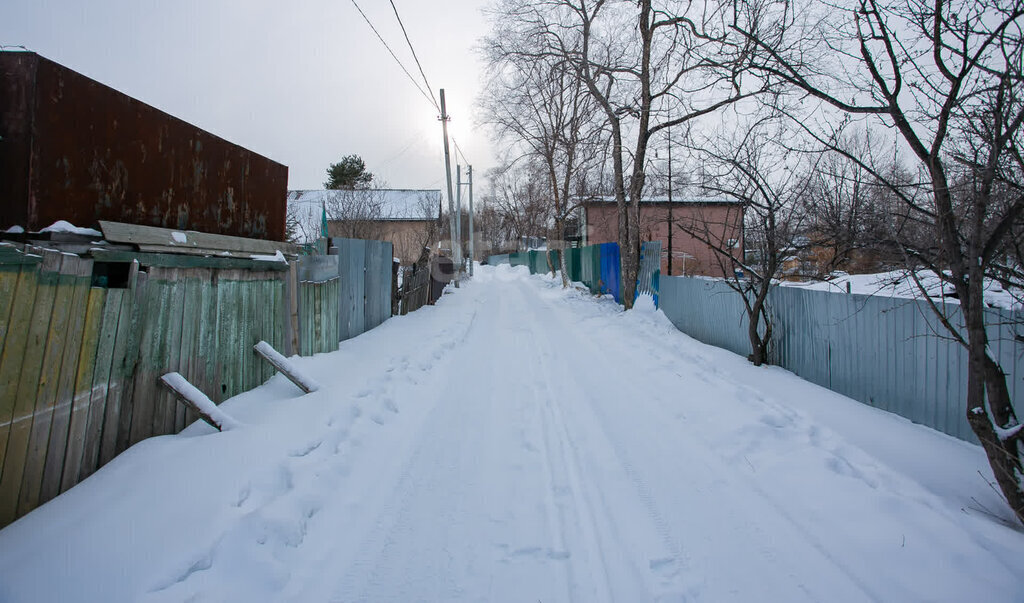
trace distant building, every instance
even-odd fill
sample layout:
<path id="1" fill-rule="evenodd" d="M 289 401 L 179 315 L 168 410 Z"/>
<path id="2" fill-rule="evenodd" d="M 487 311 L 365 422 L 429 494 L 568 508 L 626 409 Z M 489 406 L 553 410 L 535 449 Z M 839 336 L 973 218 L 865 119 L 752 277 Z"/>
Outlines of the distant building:
<path id="1" fill-rule="evenodd" d="M 395 255 L 404 266 L 415 263 L 423 249 L 438 243 L 441 211 L 441 192 L 435 189 L 368 189 L 343 190 L 293 190 L 288 192 L 289 216 L 293 223 L 295 232 L 294 241 L 302 243 L 311 242 L 320 236 L 322 217 L 325 210 L 328 220 L 328 236 L 336 237 L 392 241 Z"/>
<path id="2" fill-rule="evenodd" d="M 63 219 L 79 227 L 96 228 L 99 220 L 281 241 L 284 237 L 288 167 L 216 136 L 35 53 L 0 51 L 0 231 L 16 225 L 35 232 Z"/>
<path id="3" fill-rule="evenodd" d="M 662 275 L 692 275 L 725 276 L 729 269 L 728 262 L 701 239 L 713 241 L 719 247 L 727 250 L 738 259 L 743 258 L 743 205 L 728 199 L 702 198 L 687 198 L 675 199 L 670 203 L 666 197 L 647 197 L 640 201 L 640 241 L 662 241 Z M 593 197 L 582 203 L 584 245 L 618 241 L 618 213 L 614 197 Z"/>

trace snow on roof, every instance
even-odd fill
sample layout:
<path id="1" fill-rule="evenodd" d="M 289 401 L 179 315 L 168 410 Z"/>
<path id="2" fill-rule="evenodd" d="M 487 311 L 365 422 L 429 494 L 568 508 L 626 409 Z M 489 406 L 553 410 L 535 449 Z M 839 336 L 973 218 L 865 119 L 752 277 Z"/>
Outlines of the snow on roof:
<path id="1" fill-rule="evenodd" d="M 922 299 L 920 290 L 907 269 L 869 274 L 848 274 L 844 272 L 833 273 L 827 281 L 780 281 L 782 286 L 842 293 L 851 293 L 871 296 Z M 997 281 L 987 278 L 984 281 L 984 300 L 987 306 L 1019 311 L 1024 309 L 1024 291 L 1014 287 L 1006 288 Z M 951 304 L 959 304 L 959 300 L 949 296 L 956 292 L 952 285 L 942 281 L 935 273 L 923 270 L 916 273 L 921 285 L 931 298 Z"/>
<path id="2" fill-rule="evenodd" d="M 439 189 L 365 189 L 373 204 L 379 211 L 374 212 L 379 220 L 414 220 L 419 221 L 436 220 L 440 218 L 441 194 Z M 325 203 L 330 217 L 332 201 L 336 200 L 347 194 L 351 195 L 353 191 L 335 190 L 290 190 L 287 197 L 289 205 L 302 204 L 310 204 L 318 208 Z"/>
<path id="3" fill-rule="evenodd" d="M 674 204 L 680 204 L 707 205 L 714 204 L 718 205 L 723 204 L 739 204 L 742 202 L 726 197 L 682 197 L 674 196 L 671 202 Z M 614 203 L 616 200 L 614 196 L 594 196 L 585 199 L 583 203 Z M 640 203 L 668 203 L 669 199 L 667 195 L 661 195 L 659 196 L 649 196 L 641 198 Z"/>

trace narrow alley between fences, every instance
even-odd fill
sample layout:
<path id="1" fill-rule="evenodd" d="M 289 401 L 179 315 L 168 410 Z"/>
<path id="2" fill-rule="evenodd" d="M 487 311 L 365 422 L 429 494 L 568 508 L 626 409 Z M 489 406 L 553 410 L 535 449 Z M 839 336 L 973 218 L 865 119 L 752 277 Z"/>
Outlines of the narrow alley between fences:
<path id="1" fill-rule="evenodd" d="M 654 601 L 901 601 L 934 600 L 1018 601 L 1024 599 L 1024 535 L 1007 525 L 1008 513 L 982 477 L 990 471 L 980 448 L 827 391 L 776 367 L 753 367 L 740 357 L 683 336 L 647 303 L 625 313 L 616 303 L 506 265 L 478 268 L 476 277 L 444 295 L 436 306 L 423 308 L 342 343 L 339 351 L 291 361 L 324 387 L 306 396 L 281 375 L 220 405 L 240 426 L 221 433 L 198 421 L 178 435 L 153 437 L 136 445 L 72 489 L 0 532 L 0 601 Z"/>

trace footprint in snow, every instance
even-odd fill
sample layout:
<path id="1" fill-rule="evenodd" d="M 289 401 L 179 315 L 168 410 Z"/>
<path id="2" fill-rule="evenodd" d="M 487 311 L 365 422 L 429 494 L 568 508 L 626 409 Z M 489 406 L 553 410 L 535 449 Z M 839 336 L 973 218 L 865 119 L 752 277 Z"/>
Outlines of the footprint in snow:
<path id="1" fill-rule="evenodd" d="M 289 452 L 289 456 L 296 457 L 304 457 L 306 456 L 320 447 L 322 443 L 322 440 L 316 440 L 311 442 L 310 442 L 301 448 Z"/>

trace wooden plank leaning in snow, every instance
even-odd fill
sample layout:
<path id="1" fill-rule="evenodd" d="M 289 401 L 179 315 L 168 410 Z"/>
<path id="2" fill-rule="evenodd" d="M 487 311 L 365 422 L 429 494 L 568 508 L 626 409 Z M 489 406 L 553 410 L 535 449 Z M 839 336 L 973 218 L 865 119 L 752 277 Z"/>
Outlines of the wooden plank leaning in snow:
<path id="1" fill-rule="evenodd" d="M 298 371 L 295 366 L 282 355 L 275 350 L 271 345 L 264 341 L 261 341 L 254 346 L 254 351 L 261 356 L 307 394 L 318 390 L 320 386 L 316 381 Z"/>
<path id="2" fill-rule="evenodd" d="M 160 381 L 168 388 L 185 404 L 193 410 L 206 422 L 220 431 L 232 429 L 239 426 L 237 421 L 225 413 L 208 397 L 184 378 L 178 372 L 170 372 L 160 377 Z"/>

